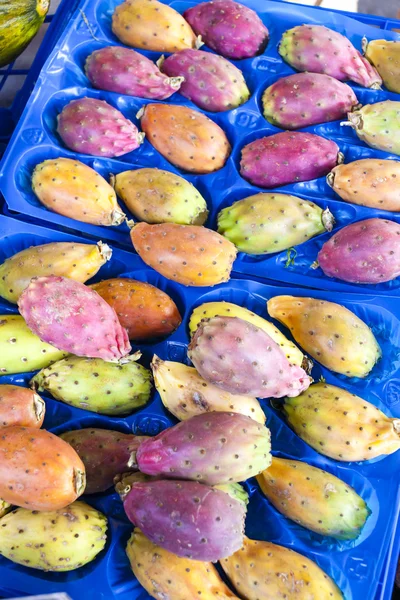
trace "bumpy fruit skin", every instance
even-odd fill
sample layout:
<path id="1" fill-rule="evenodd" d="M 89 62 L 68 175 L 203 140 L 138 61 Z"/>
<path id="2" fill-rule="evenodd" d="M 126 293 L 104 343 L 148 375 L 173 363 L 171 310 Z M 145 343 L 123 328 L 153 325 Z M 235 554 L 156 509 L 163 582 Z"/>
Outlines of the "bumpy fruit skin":
<path id="1" fill-rule="evenodd" d="M 335 142 L 314 134 L 303 132 L 291 132 L 287 131 L 258 139 L 243 147 L 240 165 L 240 172 L 242 176 L 253 184 L 265 188 L 270 188 L 296 182 L 307 181 L 326 175 L 341 159 L 338 146 Z"/>
<path id="2" fill-rule="evenodd" d="M 222 168 L 225 164 L 231 152 L 231 147 L 224 131 L 213 121 L 199 111 L 180 105 L 159 104 L 146 105 L 141 115 L 141 126 L 149 141 L 164 158 L 177 167 L 189 172 L 203 174 L 214 172 Z"/>
<path id="3" fill-rule="evenodd" d="M 40 428 L 43 424 L 45 413 L 45 404 L 38 394 L 29 389 L 14 385 L 0 385 L 0 427 L 7 427 L 17 425 L 25 427 L 31 427 Z"/>
<path id="4" fill-rule="evenodd" d="M 32 187 L 33 191 L 43 205 L 50 210 L 67 217 L 80 221 L 96 225 L 115 226 L 123 222 L 126 217 L 118 205 L 115 192 L 103 177 L 91 168 L 79 161 L 67 158 L 48 159 L 36 166 L 32 175 Z M 48 272 L 42 274 L 58 274 L 58 273 Z M 42 273 L 34 273 L 39 276 Z"/>
<path id="5" fill-rule="evenodd" d="M 304 297 L 284 296 L 276 296 L 267 302 L 267 307 L 270 315 L 289 328 L 294 338 L 302 348 L 320 363 L 332 371 L 351 377 L 358 377 L 363 378 L 367 376 L 381 356 L 381 350 L 370 328 L 350 310 L 341 305 L 324 300 Z"/>
<path id="6" fill-rule="evenodd" d="M 271 466 L 256 477 L 261 489 L 268 499 L 279 512 L 304 527 L 322 535 L 344 540 L 356 539 L 360 534 L 370 513 L 366 504 L 353 488 L 340 479 L 321 469 L 312 466 L 304 462 L 273 457 Z"/>
<path id="7" fill-rule="evenodd" d="M 269 36 L 268 30 L 255 12 L 251 9 L 232 0 L 215 0 L 211 2 L 204 2 L 190 8 L 184 12 L 184 16 L 193 29 L 195 33 L 201 36 L 202 41 L 219 54 L 229 58 L 239 59 L 252 57 L 263 52 L 268 42 Z"/>
<path id="8" fill-rule="evenodd" d="M 103 157 L 115 157 L 123 155 L 137 149 L 143 141 L 143 134 L 139 133 L 137 127 L 118 110 L 103 100 L 85 97 L 72 101 L 66 105 L 58 116 L 58 122 L 57 131 L 66 146 L 76 152 Z"/>
<path id="9" fill-rule="evenodd" d="M 364 37 L 363 42 L 363 48 L 365 56 L 371 64 L 375 67 L 388 90 L 396 93 L 400 93 L 400 41 L 376 40 L 372 40 L 368 42 Z"/>
<path id="10" fill-rule="evenodd" d="M 114 309 L 93 290 L 83 284 L 64 277 L 48 276 L 33 278 L 18 300 L 18 306 L 30 329 L 42 340 L 52 344 L 60 349 L 78 356 L 86 356 L 115 362 L 130 353 L 131 348 L 126 330 L 120 324 Z"/>
<path id="11" fill-rule="evenodd" d="M 396 101 L 387 100 L 373 104 L 368 104 L 356 111 L 347 114 L 349 121 L 341 124 L 351 126 L 359 138 L 361 140 L 371 147 L 391 153 L 400 155 L 400 102 Z"/>
<path id="12" fill-rule="evenodd" d="M 135 170 L 125 171 L 115 176 L 114 181 L 114 186 L 118 195 L 124 202 L 135 218 L 148 223 L 162 223 L 169 222 L 190 225 L 203 225 L 207 218 L 208 212 L 206 201 L 194 186 L 183 178 L 171 172 L 154 168 L 145 168 Z"/>
<path id="13" fill-rule="evenodd" d="M 31 381 L 31 385 L 36 387 L 40 391 L 45 391 L 49 393 L 55 398 L 75 407 L 101 414 L 112 416 L 125 415 L 146 404 L 150 397 L 152 384 L 150 371 L 133 361 L 137 356 L 123 360 L 118 364 L 95 359 L 80 358 L 72 355 L 48 368 L 42 369 Z"/>
<path id="14" fill-rule="evenodd" d="M 237 67 L 221 56 L 200 50 L 188 49 L 174 54 L 165 59 L 161 67 L 162 71 L 171 77 L 183 76 L 184 80 L 180 88 L 180 93 L 202 109 L 207 111 L 218 112 L 229 110 L 237 107 L 249 99 L 250 93 L 242 73 Z"/>
<path id="15" fill-rule="evenodd" d="M 259 423 L 264 424 L 266 419 L 265 415 L 258 401 L 252 396 L 231 394 L 204 380 L 193 367 L 189 367 L 181 363 L 161 360 L 155 354 L 151 364 L 155 385 L 164 405 L 175 417 L 182 421 L 189 419 L 194 416 L 215 411 L 225 412 L 230 411 L 248 416 Z"/>
<path id="16" fill-rule="evenodd" d="M 78 498 L 84 491 L 86 482 L 84 465 L 75 450 L 68 444 L 48 431 L 29 427 L 11 426 L 2 429 L 0 439 L 0 451 L 2 458 L 0 465 L 0 497 L 11 504 L 39 511 L 54 510 L 63 508 Z"/>
<path id="17" fill-rule="evenodd" d="M 100 89 L 143 98 L 156 99 L 160 100 L 168 98 L 180 88 L 182 78 L 176 77 L 171 78 L 162 73 L 154 63 L 143 55 L 131 49 L 115 46 L 109 46 L 95 51 L 86 59 L 85 72 L 93 86 Z"/>
<path id="18" fill-rule="evenodd" d="M 247 600 L 277 600 L 283 598 L 301 600 L 344 600 L 340 590 L 318 565 L 303 555 L 282 546 L 263 541 L 256 541 L 245 537 L 243 546 L 240 551 L 221 561 L 221 565 L 226 575 L 241 596 Z"/>
<path id="19" fill-rule="evenodd" d="M 112 31 L 124 44 L 138 48 L 160 52 L 175 52 L 182 49 L 196 47 L 196 37 L 190 26 L 180 14 L 171 7 L 155 0 L 127 0 L 115 8 L 112 19 Z"/>
<path id="20" fill-rule="evenodd" d="M 271 397 L 278 398 L 288 395 L 297 395 L 308 388 L 311 381 L 306 372 L 299 366 L 290 364 L 281 348 L 265 331 L 254 325 L 237 317 L 215 317 L 202 321 L 195 334 L 188 348 L 188 356 L 202 377 L 211 383 L 222 389 L 234 394 L 247 394 L 255 397 L 264 398 Z"/>
<path id="21" fill-rule="evenodd" d="M 400 212 L 400 186 L 393 185 L 393 181 L 400 177 L 400 162 L 396 160 L 371 158 L 358 160 L 350 163 L 336 166 L 327 176 L 327 182 L 339 196 L 342 200 L 367 207 L 396 212 Z"/>
<path id="22" fill-rule="evenodd" d="M 55 242 L 42 245 L 30 247 L 13 255 L 0 265 L 0 296 L 13 303 L 17 302 L 20 295 L 29 283 L 32 277 L 46 275 L 60 275 L 84 283 L 96 274 L 99 270 L 111 257 L 112 251 L 107 245 L 100 242 L 96 245 L 71 242 Z"/>
<path id="23" fill-rule="evenodd" d="M 211 286 L 224 282 L 229 281 L 233 263 L 236 257 L 236 249 L 234 245 L 218 233 L 206 228 L 197 226 L 188 226 L 169 223 L 165 224 L 150 225 L 145 223 L 138 223 L 132 228 L 130 233 L 133 246 L 143 261 L 167 278 L 187 286 Z"/>
<path id="24" fill-rule="evenodd" d="M 238 250 L 250 254 L 267 254 L 279 252 L 302 243 L 326 231 L 331 231 L 334 220 L 328 208 L 324 210 L 314 203 L 288 194 L 260 193 L 240 200 L 219 212 L 218 217 L 218 232 L 234 243 Z"/>
<path id="25" fill-rule="evenodd" d="M 299 71 L 307 71 L 313 73 L 321 73 L 331 76 L 340 81 L 350 80 L 364 87 L 379 88 L 382 81 L 377 71 L 354 47 L 348 39 L 339 33 L 324 26 L 316 25 L 301 25 L 288 30 L 283 35 L 279 47 L 279 53 L 286 62 Z"/>
<path id="26" fill-rule="evenodd" d="M 264 117 L 274 125 L 286 129 L 292 130 L 344 118 L 358 103 L 357 97 L 351 87 L 328 75 L 316 73 L 297 73 L 280 79 L 266 89 L 262 98 Z"/>
<path id="27" fill-rule="evenodd" d="M 162 598 L 178 600 L 187 600 L 198 596 L 205 600 L 220 600 L 235 599 L 239 600 L 223 582 L 213 564 L 209 562 L 202 562 L 180 557 L 151 542 L 139 529 L 135 528 L 128 542 L 126 551 L 133 573 L 140 583 L 152 598 L 158 599 Z"/>
<path id="28" fill-rule="evenodd" d="M 149 475 L 175 479 L 188 479 L 211 485 L 243 481 L 258 474 L 269 466 L 271 461 L 270 446 L 270 433 L 268 429 L 247 416 L 231 412 L 212 412 L 194 416 L 178 424 L 143 442 L 137 450 L 136 459 L 140 471 Z"/>
<path id="29" fill-rule="evenodd" d="M 92 561 L 104 547 L 106 542 L 107 520 L 103 514 L 81 501 L 76 501 L 65 508 L 43 512 L 21 508 L 14 510 L 0 520 L 0 525 L 2 533 L 0 543 L 0 554 L 16 563 L 39 570 L 54 572 L 72 571 Z"/>
<path id="30" fill-rule="evenodd" d="M 0 376 L 27 372 L 46 367 L 64 357 L 67 353 L 63 352 L 51 345 L 41 341 L 40 338 L 33 333 L 20 315 L 0 315 Z"/>
<path id="31" fill-rule="evenodd" d="M 124 499 L 124 509 L 130 521 L 142 530 L 143 534 L 156 544 L 180 557 L 213 562 L 230 555 L 241 547 L 243 540 L 246 509 L 244 505 L 221 490 L 193 481 L 154 480 L 154 481 L 133 483 L 131 489 Z"/>

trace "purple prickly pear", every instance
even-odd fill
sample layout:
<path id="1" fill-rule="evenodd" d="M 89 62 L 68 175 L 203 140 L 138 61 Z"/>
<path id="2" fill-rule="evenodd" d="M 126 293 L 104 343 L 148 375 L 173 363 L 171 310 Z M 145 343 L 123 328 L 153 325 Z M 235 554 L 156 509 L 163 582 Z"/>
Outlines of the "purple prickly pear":
<path id="1" fill-rule="evenodd" d="M 263 52 L 268 42 L 269 34 L 268 30 L 256 13 L 251 9 L 232 0 L 213 0 L 196 5 L 185 11 L 183 15 L 196 34 L 201 36 L 203 42 L 218 53 L 228 58 L 239 59 L 252 57 Z"/>
<path id="2" fill-rule="evenodd" d="M 161 72 L 153 62 L 143 55 L 131 49 L 115 46 L 109 46 L 93 52 L 86 60 L 85 69 L 86 74 L 92 84 L 96 88 L 139 97 L 159 100 L 168 98 L 179 89 L 183 79 L 182 77 L 169 77 Z"/>
<path id="3" fill-rule="evenodd" d="M 78 356 L 87 356 L 113 362 L 127 355 L 131 350 L 127 332 L 120 324 L 114 309 L 93 290 L 81 283 L 67 278 L 55 276 L 34 277 L 18 299 L 18 307 L 29 328 L 43 341 L 51 344 L 55 347 Z"/>
<path id="4" fill-rule="evenodd" d="M 144 134 L 138 132 L 137 127 L 120 112 L 105 101 L 85 97 L 72 101 L 66 105 L 58 116 L 58 122 L 57 131 L 66 146 L 72 150 L 80 153 L 105 157 L 114 157 L 123 155 L 138 148 L 143 141 Z"/>
<path id="5" fill-rule="evenodd" d="M 240 172 L 242 176 L 253 184 L 265 188 L 270 188 L 296 182 L 308 181 L 325 175 L 343 159 L 338 147 L 335 142 L 311 133 L 301 132 L 291 132 L 287 131 L 255 140 L 243 148 L 240 165 Z"/>
<path id="6" fill-rule="evenodd" d="M 246 509 L 244 504 L 222 491 L 200 483 L 191 481 L 156 480 L 152 481 L 132 483 L 131 488 L 124 499 L 124 508 L 129 520 L 137 526 L 154 543 L 179 556 L 196 560 L 215 562 L 224 557 L 229 556 L 241 547 L 243 540 Z"/>
<path id="7" fill-rule="evenodd" d="M 137 452 L 136 459 L 140 471 L 149 475 L 177 479 L 190 479 L 211 485 L 243 481 L 258 474 L 271 464 L 270 445 L 270 431 L 264 426 L 243 414 L 228 412 L 212 412 L 195 416 L 172 427 L 149 439 L 141 444 Z"/>
<path id="8" fill-rule="evenodd" d="M 318 263 L 325 274 L 330 277 L 335 277 L 344 281 L 362 284 L 375 284 L 389 281 L 394 279 L 400 275 L 400 225 L 394 221 L 378 218 L 371 218 L 347 226 L 340 230 L 324 244 L 318 255 Z"/>
<path id="9" fill-rule="evenodd" d="M 321 25 L 301 25 L 288 30 L 283 34 L 279 48 L 279 53 L 286 62 L 299 71 L 305 71 L 329 75 L 340 81 L 352 80 L 362 86 L 376 89 L 380 87 L 382 80 L 375 68 L 360 53 L 346 37 L 333 30 Z"/>
<path id="10" fill-rule="evenodd" d="M 254 325 L 237 317 L 217 317 L 209 319 L 204 319 L 200 324 L 188 348 L 188 356 L 202 377 L 211 383 L 229 392 L 239 394 L 248 394 L 255 397 L 264 398 L 271 397 L 296 396 L 308 388 L 311 382 L 310 378 L 300 366 L 290 364 L 281 348 L 265 331 Z"/>
<path id="11" fill-rule="evenodd" d="M 202 109 L 215 112 L 224 111 L 235 108 L 248 100 L 250 93 L 242 73 L 239 69 L 223 57 L 211 53 L 193 49 L 186 49 L 170 56 L 164 61 L 161 67 L 164 73 L 172 77 L 182 77 L 185 81 L 181 84 L 180 93 L 189 99 Z"/>

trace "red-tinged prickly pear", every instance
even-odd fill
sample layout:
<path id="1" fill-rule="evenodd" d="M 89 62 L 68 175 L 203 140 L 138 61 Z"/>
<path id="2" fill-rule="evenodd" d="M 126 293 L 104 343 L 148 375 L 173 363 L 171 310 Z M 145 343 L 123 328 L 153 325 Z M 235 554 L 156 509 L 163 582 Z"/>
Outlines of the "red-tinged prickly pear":
<path id="1" fill-rule="evenodd" d="M 150 596 L 156 599 L 166 598 L 173 598 L 173 600 L 187 600 L 200 597 L 204 600 L 239 600 L 237 596 L 227 587 L 220 577 L 214 565 L 209 562 L 203 562 L 177 556 L 152 542 L 136 527 L 127 544 L 126 552 L 134 575 Z"/>
<path id="2" fill-rule="evenodd" d="M 389 281 L 394 279 L 400 275 L 400 225 L 396 222 L 378 218 L 372 218 L 348 225 L 340 230 L 325 243 L 318 254 L 317 263 L 328 277 L 335 277 L 344 281 L 361 284 L 375 284 Z"/>
<path id="3" fill-rule="evenodd" d="M 388 90 L 396 93 L 400 93 L 400 41 L 383 40 L 385 39 L 367 41 L 366 38 L 363 38 L 363 51 L 366 58 L 376 69 Z"/>
<path id="4" fill-rule="evenodd" d="M 153 62 L 143 55 L 131 49 L 117 46 L 109 46 L 95 51 L 86 59 L 85 70 L 87 76 L 94 87 L 100 89 L 143 98 L 162 100 L 168 98 L 180 88 L 183 77 L 169 77 L 161 72 Z"/>
<path id="5" fill-rule="evenodd" d="M 112 31 L 124 44 L 146 50 L 161 52 L 175 52 L 182 49 L 195 47 L 198 42 L 195 35 L 187 21 L 173 8 L 156 0 L 127 0 L 115 8 L 112 19 Z"/>
<path id="6" fill-rule="evenodd" d="M 0 554 L 14 562 L 27 567 L 48 572 L 62 572 L 75 570 L 94 560 L 106 543 L 107 519 L 103 514 L 82 501 L 76 501 L 65 508 L 41 512 L 19 508 L 13 511 L 1 519 L 0 524 L 2 534 L 0 540 Z"/>
<path id="7" fill-rule="evenodd" d="M 169 279 L 187 286 L 212 286 L 229 280 L 233 263 L 236 257 L 236 249 L 234 245 L 218 233 L 200 226 L 188 226 L 169 223 L 165 224 L 151 225 L 144 223 L 137 223 L 131 230 L 131 239 L 135 249 L 144 262 Z"/>
<path id="8" fill-rule="evenodd" d="M 43 424 L 45 413 L 45 403 L 33 390 L 14 385 L 0 385 L 0 428 L 16 425 L 26 427 L 33 427 L 40 428 Z"/>
<path id="9" fill-rule="evenodd" d="M 342 305 L 324 300 L 312 298 L 288 296 L 275 296 L 267 302 L 268 311 L 271 316 L 289 328 L 294 338 L 302 348 L 320 363 L 332 371 L 351 377 L 358 377 L 363 378 L 367 376 L 381 356 L 381 350 L 370 328 L 351 311 Z"/>
<path id="10" fill-rule="evenodd" d="M 342 594 L 332 579 L 314 562 L 303 555 L 285 547 L 268 542 L 252 540 L 245 536 L 243 548 L 231 556 L 221 561 L 221 565 L 228 578 L 241 596 L 247 600 L 274 600 L 286 598 L 292 600 L 343 600 Z"/>
<path id="11" fill-rule="evenodd" d="M 220 126 L 199 111 L 180 105 L 159 104 L 148 104 L 139 113 L 142 128 L 149 141 L 164 158 L 177 167 L 189 172 L 202 174 L 214 172 L 222 168 L 225 164 L 231 152 L 231 147 L 225 133 Z"/>
<path id="12" fill-rule="evenodd" d="M 377 71 L 354 47 L 348 39 L 336 31 L 320 25 L 301 25 L 288 30 L 283 35 L 279 47 L 279 53 L 286 62 L 299 71 L 304 71 L 329 75 L 340 81 L 352 80 L 362 86 L 375 89 L 380 87 L 382 81 Z"/>
<path id="13" fill-rule="evenodd" d="M 262 99 L 264 117 L 274 125 L 282 128 L 292 130 L 343 118 L 359 104 L 357 98 L 351 87 L 328 75 L 316 73 L 297 73 L 280 79 L 265 90 Z"/>
<path id="14" fill-rule="evenodd" d="M 86 482 L 84 465 L 75 450 L 68 444 L 48 431 L 29 427 L 12 426 L 3 428 L 0 437 L 0 451 L 2 458 L 0 465 L 0 497 L 11 504 L 24 507 L 34 511 L 56 510 L 64 507 L 77 499 L 84 491 Z"/>
<path id="15" fill-rule="evenodd" d="M 249 58 L 262 53 L 267 45 L 269 37 L 268 30 L 254 10 L 232 0 L 214 0 L 210 2 L 204 2 L 188 9 L 184 12 L 184 16 L 196 34 L 201 36 L 202 41 L 218 53 L 226 57 L 236 59 Z"/>
<path id="16" fill-rule="evenodd" d="M 202 109 L 207 111 L 216 112 L 225 111 L 235 108 L 248 100 L 250 93 L 242 73 L 238 68 L 223 57 L 211 53 L 193 49 L 187 49 L 174 54 L 165 59 L 161 66 L 162 71 L 171 77 L 183 77 L 183 82 L 180 88 L 180 93 Z"/>
<path id="17" fill-rule="evenodd" d="M 81 283 L 64 277 L 52 276 L 33 278 L 18 300 L 18 307 L 28 326 L 41 340 L 50 343 L 61 350 L 80 356 L 86 356 L 115 362 L 130 353 L 131 348 L 126 330 L 120 324 L 114 309 L 93 290 Z"/>
<path id="18" fill-rule="evenodd" d="M 299 366 L 290 364 L 281 348 L 265 331 L 253 324 L 236 317 L 215 317 L 202 320 L 188 348 L 188 356 L 202 377 L 211 383 L 222 389 L 234 394 L 247 394 L 255 397 L 266 398 L 271 397 L 278 398 L 288 395 L 296 396 L 303 391 L 307 389 L 311 382 L 310 376 Z"/>
<path id="19" fill-rule="evenodd" d="M 66 105 L 58 116 L 58 122 L 57 131 L 66 146 L 75 152 L 103 157 L 115 157 L 123 155 L 137 149 L 143 141 L 144 135 L 138 131 L 137 127 L 118 110 L 103 100 L 85 97 L 72 101 Z"/>
<path id="20" fill-rule="evenodd" d="M 274 457 L 273 456 L 271 466 L 261 474 L 256 477 L 262 491 L 277 510 L 288 518 L 308 529 L 322 535 L 344 540 L 356 539 L 360 534 L 370 513 L 366 504 L 353 488 L 337 477 L 321 469 L 312 466 L 304 462 Z"/>
<path id="21" fill-rule="evenodd" d="M 342 161 L 342 156 L 336 143 L 317 135 L 305 132 L 291 132 L 287 131 L 258 139 L 245 146 L 242 150 L 240 166 L 240 172 L 242 176 L 253 184 L 266 188 L 270 188 L 296 182 L 307 181 L 326 175 L 336 165 Z"/>
<path id="22" fill-rule="evenodd" d="M 359 138 L 368 145 L 374 148 L 398 155 L 400 155 L 400 102 L 396 101 L 386 100 L 373 104 L 367 104 L 360 109 L 353 112 L 348 113 L 348 121 L 340 124 L 351 126 Z"/>
<path id="23" fill-rule="evenodd" d="M 323 383 L 312 384 L 306 394 L 302 394 L 295 399 L 285 397 L 282 409 L 290 425 L 298 435 L 318 452 L 339 461 L 363 461 L 372 459 L 382 455 L 389 455 L 400 449 L 400 419 L 390 418 L 372 404 L 361 398 L 341 388 Z"/>
<path id="24" fill-rule="evenodd" d="M 155 480 L 154 481 L 133 483 L 124 500 L 124 509 L 130 521 L 142 530 L 143 534 L 156 544 L 178 556 L 195 560 L 215 562 L 230 555 L 242 546 L 246 511 L 245 505 L 221 490 L 193 481 Z"/>
<path id="25" fill-rule="evenodd" d="M 20 295 L 29 283 L 33 276 L 54 275 L 64 276 L 84 283 L 96 274 L 103 265 L 111 258 L 112 250 L 100 241 L 97 245 L 72 242 L 55 242 L 42 245 L 30 247 L 13 255 L 0 265 L 0 296 L 11 302 L 16 303 Z"/>

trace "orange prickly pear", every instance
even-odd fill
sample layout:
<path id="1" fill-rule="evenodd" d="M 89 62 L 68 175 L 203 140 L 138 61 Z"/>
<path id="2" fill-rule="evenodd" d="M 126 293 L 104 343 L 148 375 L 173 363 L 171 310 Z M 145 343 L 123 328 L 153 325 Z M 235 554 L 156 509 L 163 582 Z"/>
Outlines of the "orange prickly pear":
<path id="1" fill-rule="evenodd" d="M 400 41 L 391 41 L 382 39 L 378 40 L 371 40 L 368 42 L 364 37 L 362 43 L 365 57 L 375 68 L 381 77 L 385 86 L 391 91 L 396 93 L 400 93 Z"/>
<path id="2" fill-rule="evenodd" d="M 45 403 L 37 393 L 30 389 L 14 385 L 9 385 L 0 385 L 0 427 L 7 427 L 15 425 L 40 428 L 43 424 L 45 413 Z"/>

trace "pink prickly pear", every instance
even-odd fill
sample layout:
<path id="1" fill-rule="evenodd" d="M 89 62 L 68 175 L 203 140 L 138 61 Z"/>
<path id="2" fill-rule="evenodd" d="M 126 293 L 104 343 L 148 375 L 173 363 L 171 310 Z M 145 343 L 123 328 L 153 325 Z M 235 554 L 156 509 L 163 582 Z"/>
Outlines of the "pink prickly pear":
<path id="1" fill-rule="evenodd" d="M 67 278 L 55 276 L 34 277 L 18 299 L 18 307 L 28 326 L 42 341 L 49 343 L 60 349 L 78 356 L 92 357 L 114 362 L 128 354 L 131 349 L 128 338 L 127 332 L 120 324 L 114 309 L 93 290 L 81 283 Z"/>
<path id="2" fill-rule="evenodd" d="M 66 146 L 76 152 L 97 156 L 108 157 L 121 156 L 138 148 L 143 141 L 144 134 L 138 132 L 137 127 L 120 112 L 105 101 L 85 97 L 70 102 L 58 116 L 58 124 L 57 131 Z"/>

